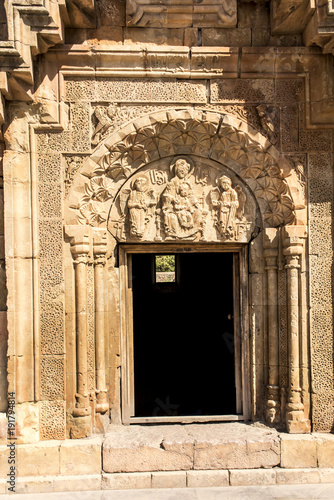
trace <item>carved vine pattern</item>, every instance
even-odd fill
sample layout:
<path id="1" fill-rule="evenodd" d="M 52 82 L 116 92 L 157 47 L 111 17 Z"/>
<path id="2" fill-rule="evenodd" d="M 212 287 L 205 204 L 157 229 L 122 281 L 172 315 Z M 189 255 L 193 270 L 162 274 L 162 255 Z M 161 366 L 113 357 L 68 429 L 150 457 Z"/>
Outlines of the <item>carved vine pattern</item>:
<path id="1" fill-rule="evenodd" d="M 192 118 L 180 118 L 167 112 L 164 119 L 139 128 L 125 136 L 123 140 L 110 147 L 94 170 L 92 177 L 85 188 L 85 193 L 80 202 L 78 219 L 79 223 L 94 226 L 104 225 L 107 218 L 106 200 L 110 204 L 113 197 L 111 188 L 113 184 L 122 178 L 126 179 L 137 169 L 149 162 L 167 156 L 181 154 L 190 154 L 207 157 L 222 163 L 233 164 L 233 168 L 247 183 L 258 199 L 266 227 L 277 227 L 293 223 L 295 218 L 294 205 L 286 182 L 279 167 L 271 154 L 266 149 L 244 132 L 221 122 L 208 121 L 204 112 L 202 119 Z"/>

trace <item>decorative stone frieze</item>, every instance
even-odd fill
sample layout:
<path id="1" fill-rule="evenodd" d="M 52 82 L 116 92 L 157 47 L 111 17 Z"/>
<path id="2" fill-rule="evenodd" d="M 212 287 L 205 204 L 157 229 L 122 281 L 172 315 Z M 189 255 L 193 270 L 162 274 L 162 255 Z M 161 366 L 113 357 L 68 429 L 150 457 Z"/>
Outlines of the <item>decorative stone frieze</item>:
<path id="1" fill-rule="evenodd" d="M 236 26 L 237 20 L 237 5 L 235 1 L 230 2 L 226 0 L 204 0 L 199 4 L 193 0 L 187 0 L 181 4 L 174 0 L 171 1 L 163 0 L 159 2 L 156 0 L 126 0 L 127 26 L 154 27 L 158 28 L 165 27 L 171 28 L 190 27 L 213 27 L 232 28 Z"/>

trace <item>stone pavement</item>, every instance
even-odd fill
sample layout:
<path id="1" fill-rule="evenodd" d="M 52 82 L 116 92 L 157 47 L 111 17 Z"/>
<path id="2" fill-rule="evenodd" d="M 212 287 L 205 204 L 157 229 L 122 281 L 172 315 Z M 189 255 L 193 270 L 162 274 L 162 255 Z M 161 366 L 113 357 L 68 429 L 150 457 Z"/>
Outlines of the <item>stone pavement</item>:
<path id="1" fill-rule="evenodd" d="M 234 487 L 210 488 L 168 489 L 132 490 L 120 490 L 73 492 L 41 493 L 42 494 L 14 494 L 0 495 L 1 500 L 13 499 L 18 500 L 96 500 L 277 500 L 310 500 L 319 499 L 334 500 L 334 483 L 328 484 L 289 485 Z"/>

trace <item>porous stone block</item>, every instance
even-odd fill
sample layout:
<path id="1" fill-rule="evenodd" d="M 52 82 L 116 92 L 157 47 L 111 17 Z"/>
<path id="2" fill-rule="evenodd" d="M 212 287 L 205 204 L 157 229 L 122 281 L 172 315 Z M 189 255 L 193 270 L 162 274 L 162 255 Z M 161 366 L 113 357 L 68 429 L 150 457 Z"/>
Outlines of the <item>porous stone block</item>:
<path id="1" fill-rule="evenodd" d="M 229 29 L 203 28 L 202 31 L 202 45 L 207 46 L 242 47 L 251 45 L 251 28 L 235 28 Z"/>
<path id="2" fill-rule="evenodd" d="M 257 469 L 247 470 L 230 470 L 230 486 L 241 486 L 264 485 L 271 485 L 276 484 L 276 471 L 269 469 Z"/>
<path id="3" fill-rule="evenodd" d="M 318 469 L 281 469 L 279 467 L 276 471 L 276 480 L 277 484 L 285 485 L 294 484 L 311 484 L 320 482 L 320 474 Z"/>
<path id="4" fill-rule="evenodd" d="M 180 28 L 169 29 L 147 28 L 144 31 L 140 28 L 127 28 L 125 32 L 125 37 L 124 44 L 143 44 L 148 45 L 152 44 L 157 45 L 165 45 L 182 46 L 183 44 L 184 30 Z"/>
<path id="5" fill-rule="evenodd" d="M 180 472 L 152 472 L 152 488 L 182 488 L 187 486 L 186 477 L 186 472 L 178 471 Z"/>
<path id="6" fill-rule="evenodd" d="M 229 473 L 227 470 L 215 471 L 187 471 L 187 486 L 192 488 L 203 487 L 214 487 L 229 486 Z"/>
<path id="7" fill-rule="evenodd" d="M 316 441 L 317 455 L 317 463 L 318 467 L 323 468 L 329 468 L 334 467 L 334 436 L 329 434 L 315 434 L 314 436 Z"/>
<path id="8" fill-rule="evenodd" d="M 193 464 L 193 441 L 187 434 L 184 428 L 180 425 L 173 426 L 145 427 L 136 426 L 117 428 L 113 429 L 108 435 L 103 444 L 103 468 L 104 472 L 133 472 L 187 470 L 191 469 Z"/>
<path id="9" fill-rule="evenodd" d="M 187 433 L 196 435 L 196 439 L 194 447 L 194 469 L 231 469 L 271 467 L 280 464 L 280 444 L 277 432 L 268 428 L 258 428 L 246 425 L 242 426 L 235 424 L 226 424 L 220 428 L 213 424 L 209 424 L 199 430 L 195 426 Z"/>
<path id="10" fill-rule="evenodd" d="M 317 467 L 317 444 L 315 440 L 312 436 L 286 435 L 281 434 L 281 467 L 288 468 L 294 468 Z"/>
<path id="11" fill-rule="evenodd" d="M 141 472 L 137 473 L 121 473 L 107 474 L 103 474 L 102 481 L 102 489 L 106 490 L 111 489 L 146 489 L 151 488 L 151 473 L 147 472 Z"/>
<path id="12" fill-rule="evenodd" d="M 65 475 L 78 474 L 97 474 L 101 472 L 102 465 L 101 462 L 101 454 L 102 438 L 98 437 L 99 438 L 92 438 L 77 440 L 67 440 L 60 444 L 60 473 Z"/>
<path id="13" fill-rule="evenodd" d="M 49 441 L 47 442 L 42 442 L 34 444 L 26 444 L 28 445 L 21 444 L 16 447 L 17 467 L 17 472 L 19 477 L 28 476 L 43 476 L 56 475 L 60 473 L 60 455 L 59 453 L 60 441 Z"/>

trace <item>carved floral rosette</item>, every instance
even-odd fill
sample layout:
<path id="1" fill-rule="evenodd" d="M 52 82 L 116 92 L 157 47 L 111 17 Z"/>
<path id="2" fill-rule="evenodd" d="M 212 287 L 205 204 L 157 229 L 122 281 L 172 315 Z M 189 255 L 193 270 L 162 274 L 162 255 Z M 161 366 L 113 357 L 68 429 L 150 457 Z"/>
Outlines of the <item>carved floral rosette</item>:
<path id="1" fill-rule="evenodd" d="M 248 187 L 229 169 L 213 161 L 201 159 L 188 155 L 158 159 L 140 169 L 126 181 L 115 198 L 109 214 L 108 229 L 118 242 L 191 241 L 218 242 L 248 242 L 252 234 L 261 224 L 255 201 Z M 228 179 L 229 188 L 225 191 L 221 190 L 221 177 Z"/>

